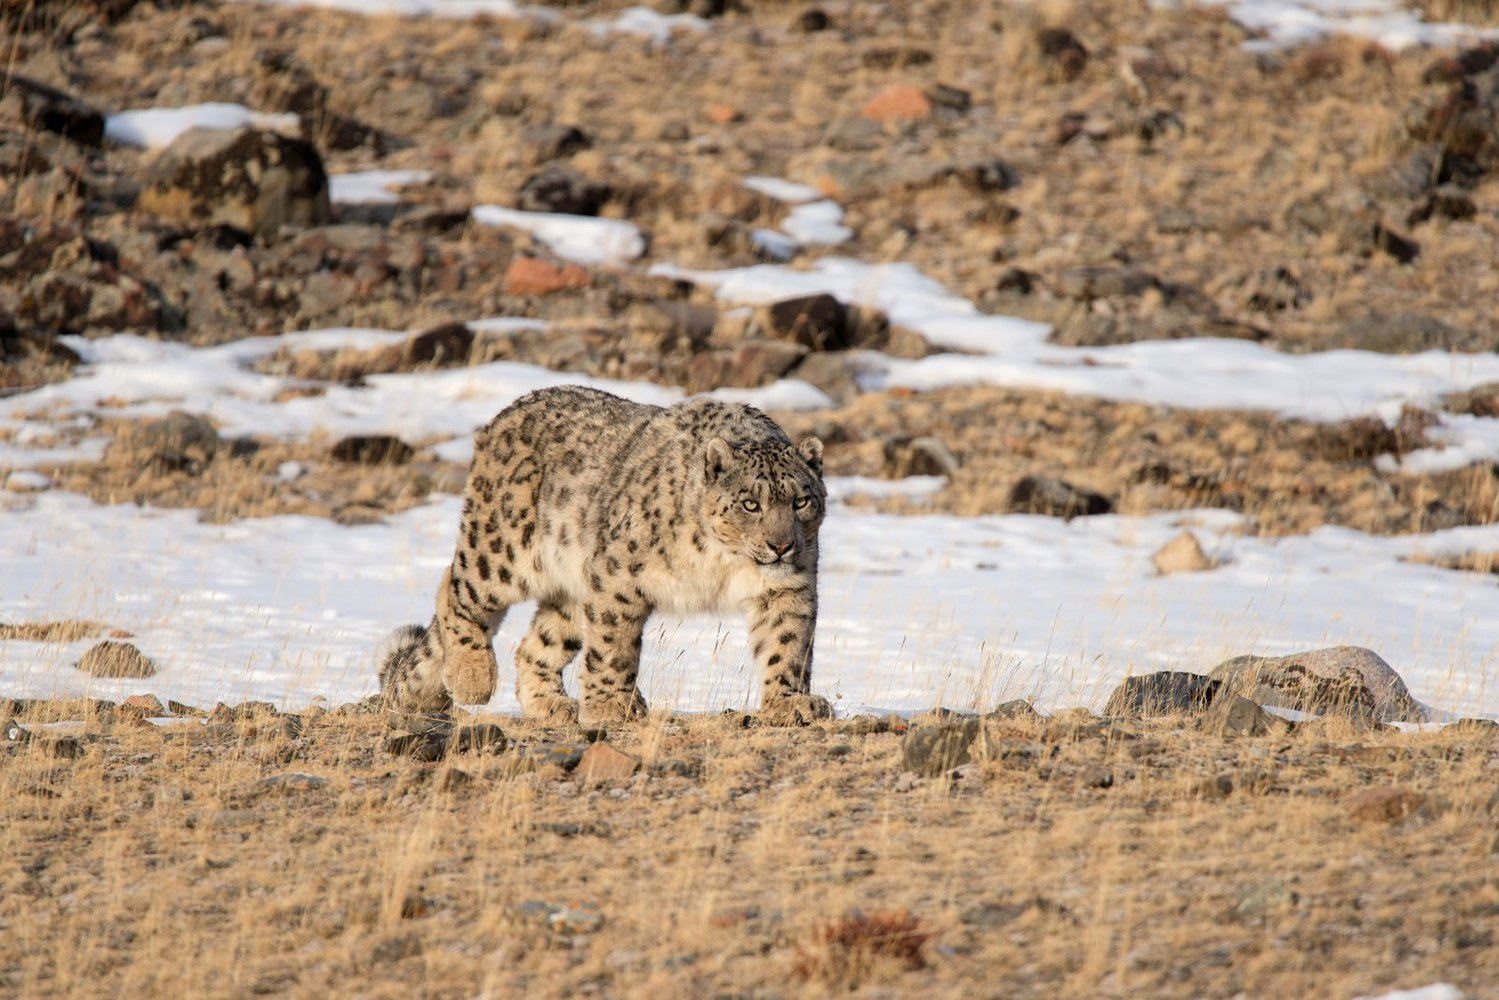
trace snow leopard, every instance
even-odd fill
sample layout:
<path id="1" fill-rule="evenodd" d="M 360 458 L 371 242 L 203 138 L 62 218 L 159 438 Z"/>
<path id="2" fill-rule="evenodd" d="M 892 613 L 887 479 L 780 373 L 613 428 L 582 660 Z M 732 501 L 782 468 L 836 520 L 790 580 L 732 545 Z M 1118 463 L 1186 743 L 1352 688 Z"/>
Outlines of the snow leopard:
<path id="1" fill-rule="evenodd" d="M 538 608 L 516 651 L 516 691 L 527 718 L 594 725 L 642 718 L 648 707 L 637 686 L 644 628 L 653 611 L 684 614 L 739 609 L 745 614 L 762 687 L 761 718 L 775 724 L 803 724 L 832 716 L 830 702 L 810 692 L 817 609 L 818 536 L 827 504 L 820 439 L 808 437 L 794 445 L 774 420 L 753 407 L 699 396 L 668 407 L 639 404 L 593 388 L 566 386 L 533 391 L 506 408 L 478 433 L 465 489 L 456 552 L 437 589 L 435 614 L 428 626 L 408 625 L 388 635 L 377 653 L 381 691 L 389 706 L 432 712 L 491 700 L 499 671 L 491 640 L 510 606 L 531 598 Z M 581 702 L 565 693 L 563 671 L 581 653 Z"/>

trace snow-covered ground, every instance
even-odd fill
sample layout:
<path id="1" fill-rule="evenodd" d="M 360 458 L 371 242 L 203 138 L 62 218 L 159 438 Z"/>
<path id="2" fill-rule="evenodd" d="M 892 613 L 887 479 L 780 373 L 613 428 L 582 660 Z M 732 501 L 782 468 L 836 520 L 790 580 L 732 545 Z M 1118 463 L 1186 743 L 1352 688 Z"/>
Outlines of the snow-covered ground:
<path id="1" fill-rule="evenodd" d="M 1492 714 L 1499 692 L 1499 626 L 1492 578 L 1406 561 L 1411 556 L 1499 549 L 1499 526 L 1384 539 L 1333 527 L 1279 541 L 1241 537 L 1238 517 L 1218 510 L 1135 518 L 881 516 L 835 506 L 827 521 L 816 686 L 847 710 L 987 705 L 1000 698 L 1033 697 L 1043 707 L 1101 703 L 1127 674 L 1172 667 L 1204 671 L 1231 654 L 1277 654 L 1342 643 L 1371 646 L 1396 665 L 1417 697 L 1445 713 Z M 317 519 L 283 517 L 218 526 L 198 525 L 194 513 L 93 505 L 80 497 L 20 494 L 0 521 L 0 621 L 90 618 L 130 632 L 163 671 L 150 681 L 97 681 L 70 667 L 88 644 L 0 643 L 0 691 L 9 694 L 89 693 L 111 697 L 145 689 L 189 703 L 264 697 L 290 705 L 354 699 L 375 689 L 369 651 L 385 630 L 430 616 L 433 587 L 454 546 L 459 501 L 449 496 L 375 526 L 348 527 Z M 984 315 L 907 266 L 824 260 L 812 271 L 765 267 L 692 276 L 738 301 L 819 289 L 876 302 L 937 341 L 984 351 L 930 376 L 922 363 L 865 355 L 872 377 L 921 385 L 997 380 L 1186 405 L 1238 403 L 1327 419 L 1398 411 L 1399 404 L 1499 377 L 1495 360 L 1445 354 L 1405 358 L 1350 352 L 1292 357 L 1230 341 L 1199 340 L 1085 351 L 1047 346 L 1041 326 Z M 329 329 L 199 349 L 127 336 L 68 342 L 90 362 L 72 380 L 7 399 L 0 424 L 19 431 L 0 457 L 10 467 L 28 466 L 28 441 L 49 461 L 62 454 L 45 432 L 101 411 L 147 415 L 181 407 L 209 414 L 227 434 L 396 433 L 458 461 L 470 454 L 470 432 L 524 391 L 587 379 L 513 363 L 370 377 L 365 387 L 331 386 L 319 396 L 285 394 L 291 380 L 247 368 L 274 350 L 385 346 L 405 333 Z M 657 620 L 648 633 L 643 684 L 652 701 L 690 711 L 752 703 L 756 687 L 739 621 Z M 1223 565 L 1207 573 L 1158 577 L 1149 557 L 1185 525 Z M 811 386 L 789 380 L 739 395 L 766 407 L 826 402 Z M 939 485 L 927 479 L 886 485 L 848 479 L 831 483 L 833 497 L 898 490 L 917 497 Z M 653 384 L 591 382 L 642 401 L 670 404 L 681 392 Z M 1454 428 L 1468 453 L 1494 437 L 1492 420 Z M 504 660 L 525 629 L 526 614 L 517 611 L 496 640 Z M 536 320 L 476 320 L 475 328 L 502 332 Z M 514 709 L 508 678 L 493 707 Z"/>

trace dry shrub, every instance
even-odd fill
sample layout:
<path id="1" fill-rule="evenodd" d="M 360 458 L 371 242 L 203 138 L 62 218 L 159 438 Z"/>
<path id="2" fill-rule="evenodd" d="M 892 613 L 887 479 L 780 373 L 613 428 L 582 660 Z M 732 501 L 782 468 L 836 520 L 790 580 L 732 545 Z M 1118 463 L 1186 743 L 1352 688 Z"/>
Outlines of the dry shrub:
<path id="1" fill-rule="evenodd" d="M 922 928 L 920 921 L 907 910 L 884 910 L 866 914 L 855 912 L 822 925 L 814 932 L 810 943 L 798 949 L 798 956 L 792 971 L 794 978 L 801 982 L 817 980 L 829 985 L 839 984 L 851 989 L 867 979 L 883 964 L 893 965 L 907 972 L 927 968 L 923 947 L 935 934 Z"/>
<path id="2" fill-rule="evenodd" d="M 1499 24 L 1499 0 L 1418 0 L 1417 6 L 1422 10 L 1425 19 L 1432 21 L 1458 22 L 1475 25 L 1488 25 Z"/>

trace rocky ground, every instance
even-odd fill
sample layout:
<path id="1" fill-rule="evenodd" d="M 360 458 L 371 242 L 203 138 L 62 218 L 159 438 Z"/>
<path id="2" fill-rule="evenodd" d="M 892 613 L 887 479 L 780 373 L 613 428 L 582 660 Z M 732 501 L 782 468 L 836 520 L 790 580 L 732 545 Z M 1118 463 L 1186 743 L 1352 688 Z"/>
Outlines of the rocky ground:
<path id="1" fill-rule="evenodd" d="M 707 290 L 645 273 L 652 262 L 719 268 L 760 261 L 751 231 L 781 222 L 787 207 L 742 185 L 751 173 L 813 182 L 845 206 L 852 239 L 829 253 L 912 263 L 989 311 L 1043 320 L 1073 346 L 1207 334 L 1256 340 L 1281 350 L 1494 351 L 1499 280 L 1499 47 L 1394 53 L 1347 39 L 1259 55 L 1221 10 L 1106 3 L 688 3 L 712 25 L 656 48 L 632 36 L 596 37 L 579 23 L 619 13 L 623 2 L 557 3 L 558 19 L 402 20 L 232 3 L 38 2 L 0 5 L 6 58 L 0 108 L 0 402 L 77 368 L 59 334 L 135 333 L 203 345 L 306 328 L 368 325 L 413 332 L 401 349 L 265 358 L 314 393 L 381 373 L 502 359 L 700 390 L 794 375 L 827 391 L 835 409 L 777 415 L 791 432 L 821 435 L 831 474 L 947 477 L 919 509 L 968 514 L 1022 511 L 1059 516 L 1219 507 L 1247 514 L 1247 530 L 1288 535 L 1331 523 L 1386 534 L 1493 522 L 1499 514 L 1499 472 L 1489 462 L 1430 476 L 1391 473 L 1376 459 L 1417 449 L 1442 413 L 1499 414 L 1499 387 L 1484 387 L 1398 420 L 1311 424 L 1254 412 L 1190 411 L 993 387 L 861 392 L 850 348 L 918 358 L 935 348 L 883 316 L 820 298 L 744 316 L 720 310 Z M 5 702 L 0 716 L 0 994 L 725 995 L 1286 996 L 1344 996 L 1447 979 L 1481 997 L 1495 979 L 1495 729 L 1477 721 L 1417 735 L 1389 730 L 1388 690 L 1342 673 L 1275 667 L 1285 707 L 1328 714 L 1293 726 L 1258 709 L 1275 694 L 1226 672 L 1223 691 L 1176 683 L 1047 719 L 1016 705 L 986 719 L 840 720 L 796 731 L 761 729 L 752 717 L 661 719 L 619 731 L 541 730 L 513 719 L 391 719 L 361 706 L 284 717 L 267 708 Z M 111 438 L 102 460 L 43 467 L 51 486 L 109 500 L 199 508 L 210 521 L 299 512 L 357 524 L 460 488 L 464 472 L 419 440 L 231 437 L 194 413 L 149 423 L 106 414 L 66 433 Z M 157 155 L 104 139 L 102 113 L 205 101 L 296 115 L 300 129 Z M 521 233 L 472 223 L 479 202 L 628 219 L 650 236 L 645 256 L 624 266 L 567 263 Z M 376 167 L 435 171 L 392 205 L 330 205 L 326 175 Z M 48 641 L 100 634 L 88 621 L 0 626 L 0 637 Z M 549 320 L 547 335 L 473 333 L 461 323 L 496 314 Z M 1435 16 L 1493 16 L 1484 4 L 1432 4 Z M 287 197 L 252 198 L 270 165 Z M 106 648 L 99 670 L 132 669 L 129 656 Z M 1491 571 L 1494 555 L 1476 551 L 1453 565 Z"/>
<path id="2" fill-rule="evenodd" d="M 748 174 L 796 177 L 838 198 L 854 236 L 832 252 L 874 261 L 906 260 L 989 310 L 1052 322 L 1056 341 L 1076 345 L 1202 335 L 1248 338 L 1294 353 L 1349 345 L 1388 352 L 1493 350 L 1492 304 L 1499 291 L 1499 138 L 1499 49 L 1392 52 L 1344 39 L 1271 55 L 1241 51 L 1245 33 L 1216 10 L 1072 3 L 1026 6 L 709 4 L 710 32 L 679 31 L 667 47 L 622 34 L 595 38 L 581 22 L 618 13 L 612 4 L 565 4 L 556 21 L 396 19 L 234 3 L 10 6 L 10 73 L 0 108 L 0 290 L 1 392 L 68 377 L 73 354 L 55 336 L 130 331 L 204 344 L 295 329 L 358 324 L 432 332 L 401 356 L 285 360 L 305 375 L 330 379 L 496 358 L 701 389 L 795 376 L 824 388 L 840 407 L 787 421 L 825 436 L 832 472 L 896 477 L 923 470 L 952 477 L 929 506 L 956 513 L 1144 511 L 1215 505 L 1251 514 L 1250 529 L 1279 535 L 1333 522 L 1385 534 L 1491 522 L 1497 475 L 1487 462 L 1438 476 L 1382 473 L 1373 460 L 1418 448 L 1439 412 L 1491 414 L 1498 390 L 1485 387 L 1389 426 L 1364 420 L 1315 427 L 1256 413 L 1190 412 L 990 388 L 911 394 L 859 392 L 847 347 L 918 357 L 934 348 L 878 315 L 813 301 L 783 315 L 721 315 L 706 290 L 644 274 L 652 261 L 718 268 L 759 260 L 750 230 L 779 223 L 788 208 L 741 185 Z M 162 504 L 199 506 L 213 519 L 293 511 L 379 516 L 462 479 L 416 454 L 410 470 L 345 473 L 330 448 L 245 440 L 209 461 L 150 461 L 124 441 L 101 466 L 45 469 L 65 487 Z M 236 146 L 146 152 L 102 139 L 101 112 L 224 100 L 296 116 L 306 143 L 265 132 Z M 472 224 L 468 209 L 482 202 L 630 219 L 649 236 L 646 257 L 625 267 L 571 265 L 519 232 Z M 391 205 L 328 205 L 321 175 L 371 167 L 433 169 L 435 177 Z M 550 319 L 547 335 L 470 337 L 450 324 L 500 314 Z M 271 207 L 246 195 L 243 163 L 282 163 L 291 195 Z M 290 456 L 320 472 L 307 491 L 280 491 L 265 472 Z M 414 454 L 381 451 L 384 466 Z"/>
<path id="3" fill-rule="evenodd" d="M 17 995 L 198 995 L 661 996 L 931 995 L 1236 997 L 1309 994 L 1348 997 L 1445 980 L 1482 997 L 1496 978 L 1495 725 L 1468 722 L 1433 734 L 1401 735 L 1346 714 L 1246 736 L 1220 704 L 1142 721 L 1123 698 L 1104 719 L 1080 709 L 1044 718 L 1015 702 L 984 718 L 850 719 L 794 730 L 759 728 L 752 716 L 665 718 L 613 731 L 543 730 L 513 719 L 384 718 L 360 706 L 279 716 L 268 705 L 219 706 L 205 719 L 187 705 L 19 703 L 0 740 L 0 992 Z"/>

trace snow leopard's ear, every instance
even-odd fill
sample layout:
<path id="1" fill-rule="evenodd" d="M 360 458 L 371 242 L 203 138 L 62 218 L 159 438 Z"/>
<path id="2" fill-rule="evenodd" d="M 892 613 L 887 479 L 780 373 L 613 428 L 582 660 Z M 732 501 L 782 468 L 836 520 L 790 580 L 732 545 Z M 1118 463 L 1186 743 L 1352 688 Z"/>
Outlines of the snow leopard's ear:
<path id="1" fill-rule="evenodd" d="M 809 436 L 801 441 L 797 449 L 806 462 L 819 477 L 823 474 L 823 446 L 821 440 L 814 436 Z"/>
<path id="2" fill-rule="evenodd" d="M 727 470 L 733 466 L 735 461 L 732 447 L 727 440 L 722 437 L 715 437 L 707 443 L 705 455 L 705 470 L 707 482 L 711 484 L 715 483 Z"/>

